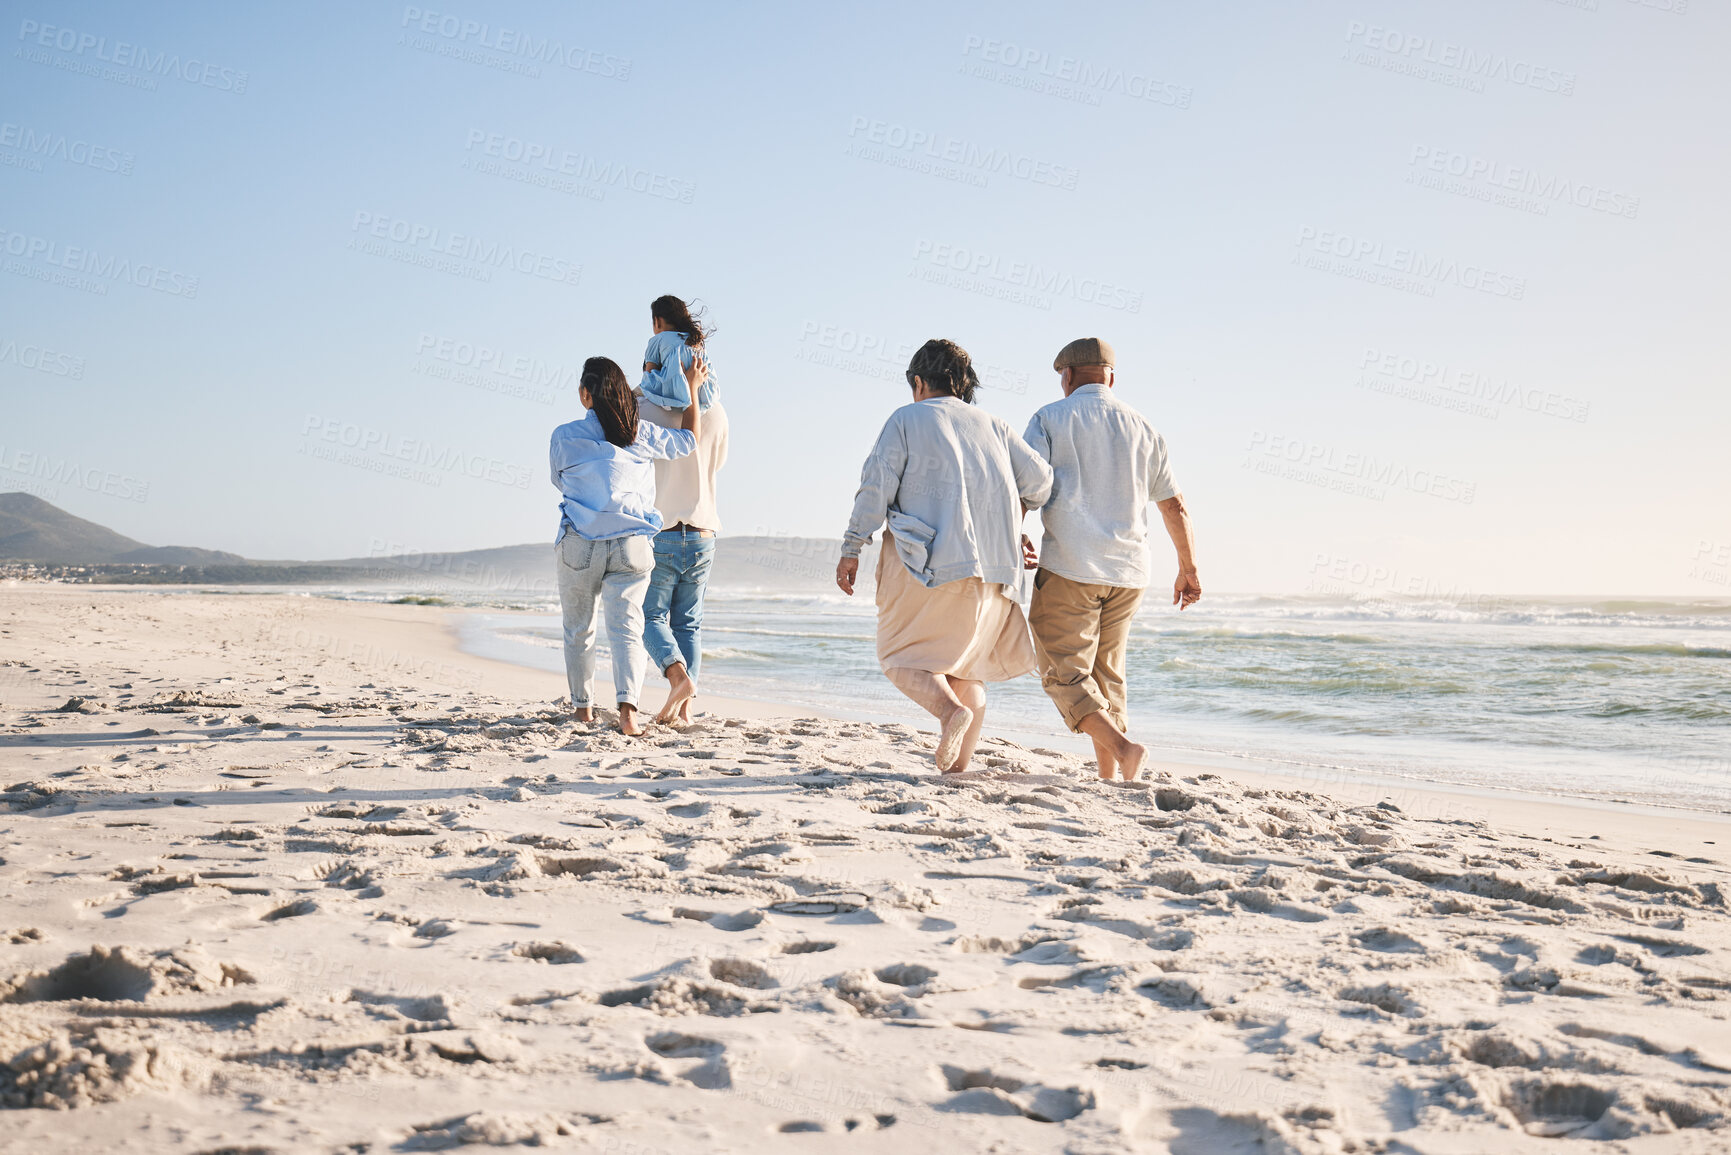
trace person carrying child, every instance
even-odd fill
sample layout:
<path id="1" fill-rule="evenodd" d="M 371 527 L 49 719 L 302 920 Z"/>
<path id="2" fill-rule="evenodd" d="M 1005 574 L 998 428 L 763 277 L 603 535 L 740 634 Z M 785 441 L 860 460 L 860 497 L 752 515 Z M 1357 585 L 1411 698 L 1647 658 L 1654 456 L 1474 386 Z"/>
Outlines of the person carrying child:
<path id="1" fill-rule="evenodd" d="M 645 667 L 643 599 L 655 561 L 651 540 L 663 525 L 655 504 L 654 461 L 690 455 L 697 447 L 700 430 L 700 405 L 686 403 L 678 429 L 668 429 L 639 419 L 637 400 L 619 364 L 605 357 L 591 357 L 583 364 L 579 396 L 587 411 L 584 417 L 555 428 L 550 441 L 551 478 L 561 495 L 561 520 L 554 550 L 563 621 L 563 643 L 571 705 L 578 721 L 594 721 L 591 692 L 595 663 L 596 607 L 600 605 L 607 627 L 620 730 L 629 736 L 642 733 L 635 716 Z M 707 369 L 699 356 L 682 370 L 689 396 L 700 391 Z"/>

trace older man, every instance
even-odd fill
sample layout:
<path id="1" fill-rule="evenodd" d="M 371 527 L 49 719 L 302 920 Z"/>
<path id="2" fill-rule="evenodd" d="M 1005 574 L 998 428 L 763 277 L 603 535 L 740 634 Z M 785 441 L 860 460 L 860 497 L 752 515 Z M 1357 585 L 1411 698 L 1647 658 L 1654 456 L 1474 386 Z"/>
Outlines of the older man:
<path id="1" fill-rule="evenodd" d="M 1147 753 L 1144 747 L 1127 739 L 1126 668 L 1128 630 L 1150 579 L 1147 503 L 1157 503 L 1180 562 L 1172 600 L 1182 609 L 1201 598 L 1190 518 L 1171 472 L 1165 440 L 1142 415 L 1114 395 L 1115 355 L 1111 346 L 1099 338 L 1082 338 L 1065 345 L 1054 361 L 1064 398 L 1040 408 L 1031 421 L 1024 440 L 1052 465 L 1055 479 L 1051 498 L 1041 511 L 1044 536 L 1029 617 L 1044 687 L 1072 731 L 1088 734 L 1094 745 L 1100 778 L 1134 780 Z M 1032 544 L 1024 537 L 1024 549 L 1032 559 Z"/>

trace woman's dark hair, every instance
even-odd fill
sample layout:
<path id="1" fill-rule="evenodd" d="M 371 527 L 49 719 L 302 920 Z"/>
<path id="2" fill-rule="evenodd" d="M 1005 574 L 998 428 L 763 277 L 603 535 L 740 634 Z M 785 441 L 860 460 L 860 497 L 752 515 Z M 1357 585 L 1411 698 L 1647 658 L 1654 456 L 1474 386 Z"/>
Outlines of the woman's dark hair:
<path id="1" fill-rule="evenodd" d="M 619 365 L 606 357 L 590 357 L 584 363 L 580 380 L 581 386 L 589 392 L 592 407 L 609 442 L 623 448 L 634 443 L 638 435 L 639 413 L 637 399 Z"/>
<path id="2" fill-rule="evenodd" d="M 947 394 L 971 404 L 980 383 L 967 352 L 954 342 L 940 339 L 929 340 L 914 353 L 906 372 L 908 383 L 912 388 L 914 376 L 919 376 L 933 390 L 941 394 Z"/>
<path id="3" fill-rule="evenodd" d="M 672 331 L 684 334 L 688 347 L 699 347 L 712 330 L 703 329 L 685 301 L 673 295 L 664 295 L 655 299 L 651 305 L 652 317 L 662 320 Z"/>

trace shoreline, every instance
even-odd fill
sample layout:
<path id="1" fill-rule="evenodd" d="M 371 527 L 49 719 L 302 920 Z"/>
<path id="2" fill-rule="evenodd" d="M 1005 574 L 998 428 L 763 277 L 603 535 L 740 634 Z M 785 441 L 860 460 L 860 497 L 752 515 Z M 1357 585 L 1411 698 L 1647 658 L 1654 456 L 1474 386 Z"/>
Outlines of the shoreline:
<path id="1" fill-rule="evenodd" d="M 1418 815 L 1516 823 L 1523 832 L 1553 834 L 1590 828 L 1593 814 L 1638 821 L 1646 841 L 1665 846 L 1679 836 L 1691 844 L 1731 846 L 1731 812 L 1453 783 L 1355 769 L 1167 747 L 1145 737 L 1152 768 L 1187 774 L 1214 773 L 1263 789 L 1304 789 L 1361 802 L 1391 801 Z M 256 593 L 245 587 L 63 585 L 58 589 L 130 596 L 215 596 L 281 601 L 296 608 L 307 646 L 375 661 L 406 654 L 452 686 L 485 684 L 490 692 L 535 702 L 555 701 L 567 693 L 563 674 L 508 660 L 474 654 L 464 647 L 460 622 L 470 616 L 546 613 L 493 607 L 427 606 L 319 597 L 315 594 Z M 705 712 L 755 720 L 788 720 L 805 717 L 930 728 L 935 724 L 910 704 L 905 715 L 852 711 L 770 699 L 703 694 L 699 706 Z M 985 734 L 1028 748 L 1047 747 L 1090 760 L 1091 744 L 1080 735 L 993 727 L 989 716 Z M 643 714 L 651 718 L 666 694 L 660 678 L 646 676 Z M 605 680 L 605 661 L 598 665 L 598 680 Z"/>
<path id="2" fill-rule="evenodd" d="M 1304 789 L 1361 802 L 1391 801 L 1418 816 L 1513 824 L 1524 832 L 1592 839 L 1593 835 L 1573 833 L 1591 823 L 1590 813 L 1651 820 L 1655 828 L 1644 832 L 1644 840 L 1667 843 L 1677 837 L 1700 845 L 1731 844 L 1731 813 L 1630 801 L 1622 801 L 1453 784 L 1336 767 L 1290 763 L 1294 771 L 1251 755 L 1213 754 L 1161 746 L 1154 740 L 1143 738 L 1150 752 L 1150 768 L 1185 774 L 1214 773 L 1263 789 Z M 913 708 L 903 715 L 844 710 L 779 701 L 706 694 L 700 698 L 704 711 L 754 718 L 816 717 L 858 722 L 908 724 L 924 730 L 936 724 Z M 477 655 L 464 648 L 459 619 L 472 615 L 530 614 L 537 611 L 506 611 L 493 608 L 437 607 L 441 627 L 453 650 L 467 660 L 507 669 L 552 683 L 554 698 L 565 692 L 563 677 L 525 664 Z M 984 734 L 1032 748 L 1049 747 L 1090 759 L 1092 746 L 1083 736 L 1056 732 L 1042 733 L 992 726 L 989 712 Z M 665 690 L 653 675 L 646 679 L 646 712 L 657 710 Z"/>

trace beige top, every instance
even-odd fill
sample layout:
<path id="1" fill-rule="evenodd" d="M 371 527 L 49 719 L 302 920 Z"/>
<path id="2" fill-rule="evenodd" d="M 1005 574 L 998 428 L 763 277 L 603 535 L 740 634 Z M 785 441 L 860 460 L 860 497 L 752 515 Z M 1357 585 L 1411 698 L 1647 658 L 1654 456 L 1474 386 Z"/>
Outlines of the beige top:
<path id="1" fill-rule="evenodd" d="M 718 400 L 701 414 L 698 444 L 695 452 L 685 457 L 654 462 L 656 488 L 655 505 L 662 516 L 665 529 L 681 523 L 718 533 L 721 529 L 716 500 L 716 475 L 726 462 L 728 447 L 728 419 Z M 665 428 L 680 428 L 680 415 L 638 396 L 640 418 Z"/>

